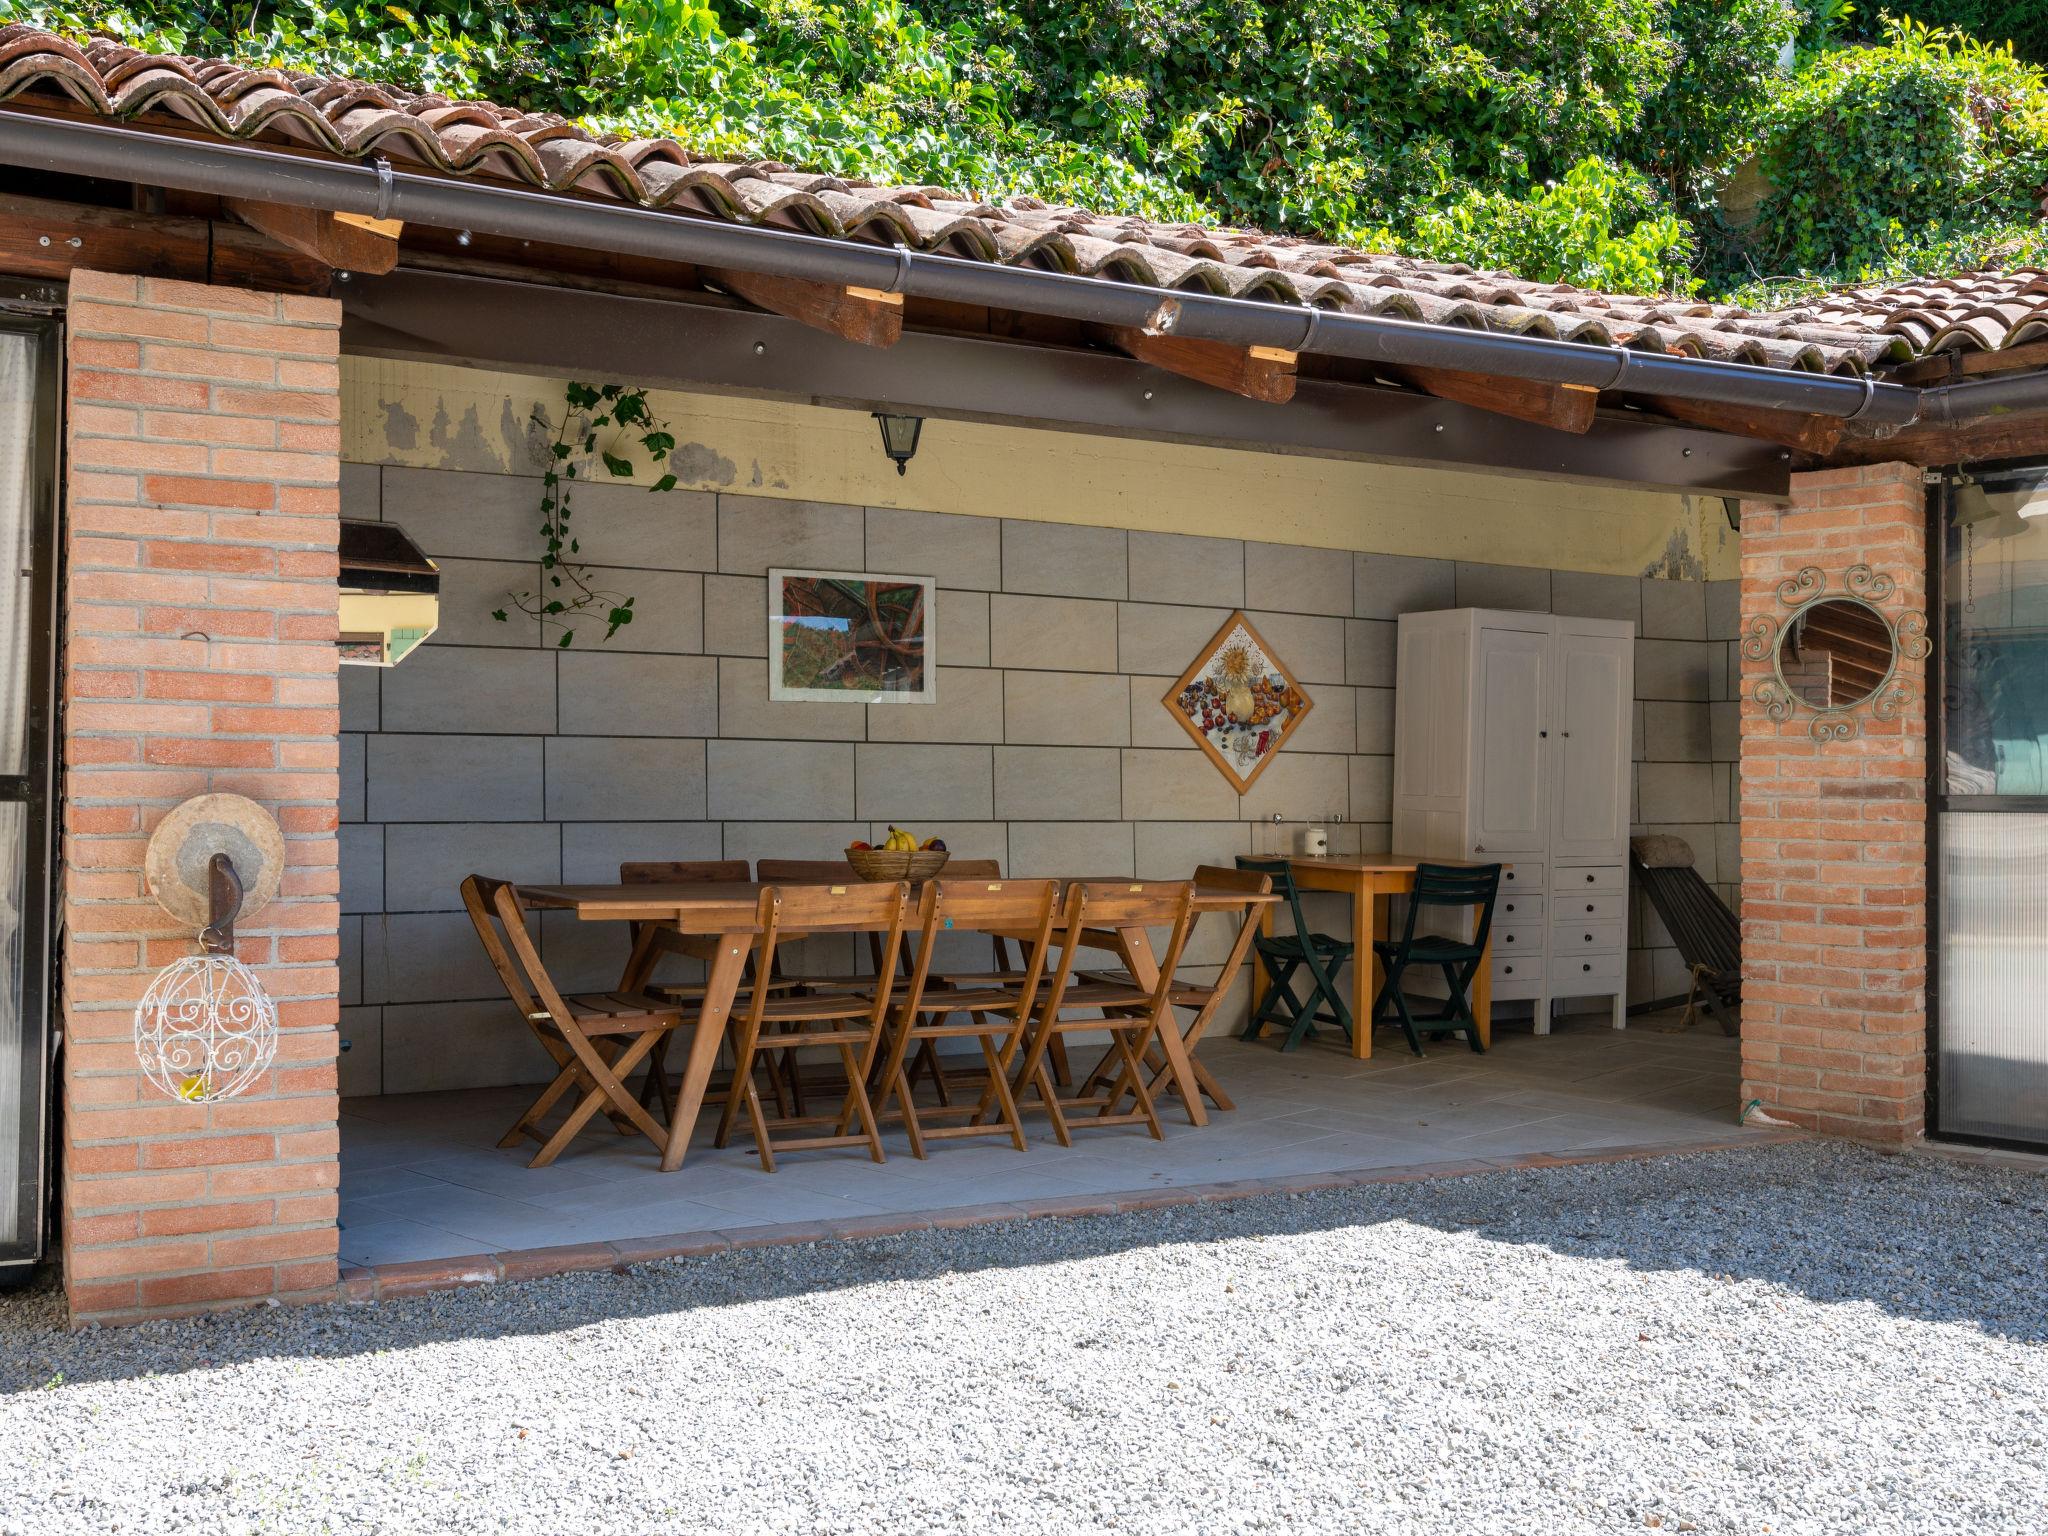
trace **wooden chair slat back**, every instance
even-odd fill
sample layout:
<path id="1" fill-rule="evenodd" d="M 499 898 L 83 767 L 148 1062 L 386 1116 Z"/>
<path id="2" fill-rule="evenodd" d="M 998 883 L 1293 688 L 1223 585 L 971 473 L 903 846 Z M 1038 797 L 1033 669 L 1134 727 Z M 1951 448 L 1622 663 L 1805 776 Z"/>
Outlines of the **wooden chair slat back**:
<path id="1" fill-rule="evenodd" d="M 756 863 L 756 878 L 764 885 L 792 884 L 851 884 L 860 881 L 850 864 L 842 859 L 828 860 L 764 859 Z"/>
<path id="2" fill-rule="evenodd" d="M 918 941 L 902 1004 L 905 1021 L 916 1018 L 941 936 L 947 933 L 1013 933 L 1019 935 L 1024 961 L 1017 977 L 1023 1008 L 1028 1010 L 1042 975 L 1058 901 L 1058 882 L 1051 880 L 1001 880 L 943 878 L 926 883 L 917 910 Z"/>
<path id="3" fill-rule="evenodd" d="M 780 932 L 875 931 L 887 928 L 893 918 L 899 920 L 907 905 L 908 885 L 902 882 L 865 882 L 853 877 L 839 883 L 778 886 L 766 893 L 771 897 L 774 921 Z"/>
<path id="4" fill-rule="evenodd" d="M 658 884 L 708 882 L 747 882 L 751 879 L 747 860 L 699 860 L 695 861 L 642 861 L 622 862 L 619 867 L 619 879 L 622 884 Z"/>
<path id="5" fill-rule="evenodd" d="M 1177 922 L 1184 915 L 1192 896 L 1192 885 L 1186 881 L 1149 882 L 1121 881 L 1076 883 L 1072 898 L 1085 926 L 1104 927 L 1163 926 Z"/>
<path id="6" fill-rule="evenodd" d="M 1273 882 L 1271 874 L 1255 869 L 1203 865 L 1196 869 L 1193 879 L 1194 885 L 1199 888 L 1268 894 L 1272 891 Z"/>
<path id="7" fill-rule="evenodd" d="M 946 880 L 999 880 L 1003 878 L 1000 861 L 992 859 L 950 859 L 943 868 L 939 878 Z"/>

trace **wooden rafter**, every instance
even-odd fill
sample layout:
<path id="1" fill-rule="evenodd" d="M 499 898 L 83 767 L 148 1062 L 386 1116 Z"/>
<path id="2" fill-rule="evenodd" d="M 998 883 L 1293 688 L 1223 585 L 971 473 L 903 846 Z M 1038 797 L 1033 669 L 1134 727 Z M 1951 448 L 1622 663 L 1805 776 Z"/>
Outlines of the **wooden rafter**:
<path id="1" fill-rule="evenodd" d="M 748 303 L 852 342 L 875 347 L 892 347 L 901 337 L 903 317 L 903 296 L 869 288 L 833 285 L 722 268 L 702 268 L 701 277 Z"/>
<path id="2" fill-rule="evenodd" d="M 1126 355 L 1168 372 L 1257 401 L 1279 404 L 1291 401 L 1295 389 L 1297 353 L 1270 347 L 1238 347 L 1216 342 L 1153 333 L 1135 327 L 1101 326 L 1100 336 Z"/>
<path id="3" fill-rule="evenodd" d="M 64 281 L 74 268 L 226 284 L 274 292 L 326 293 L 331 285 L 332 272 L 319 262 L 282 247 L 238 223 L 156 215 L 24 197 L 0 196 L 0 273 Z"/>
<path id="4" fill-rule="evenodd" d="M 397 263 L 399 222 L 336 214 L 315 209 L 230 197 L 224 204 L 235 217 L 281 245 L 308 256 L 333 269 L 378 275 L 390 272 Z"/>
<path id="5" fill-rule="evenodd" d="M 1853 464 L 1896 461 L 1928 465 L 1972 463 L 2011 458 L 2031 458 L 2048 455 L 2048 409 L 2034 409 L 2007 413 L 1965 426 L 1929 424 L 1912 426 L 1887 436 L 1846 433 L 1834 456 L 1836 462 Z"/>
<path id="6" fill-rule="evenodd" d="M 1837 418 L 1794 412 L 1659 396 L 1644 397 L 1643 403 L 1658 413 L 1693 426 L 1776 442 L 1823 459 L 1834 452 L 1843 435 L 1846 424 Z"/>
<path id="7" fill-rule="evenodd" d="M 1431 395 L 1574 434 L 1582 434 L 1591 429 L 1598 404 L 1598 392 L 1590 387 L 1494 376 L 1426 367 L 1406 367 L 1390 371 L 1398 380 Z"/>

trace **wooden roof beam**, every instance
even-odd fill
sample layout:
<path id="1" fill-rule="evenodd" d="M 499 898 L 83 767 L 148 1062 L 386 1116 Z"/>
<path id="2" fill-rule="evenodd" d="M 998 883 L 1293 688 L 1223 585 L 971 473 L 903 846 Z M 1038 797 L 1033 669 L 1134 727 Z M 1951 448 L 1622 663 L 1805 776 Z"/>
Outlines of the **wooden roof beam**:
<path id="1" fill-rule="evenodd" d="M 1659 414 L 1690 425 L 1778 443 L 1818 457 L 1831 456 L 1843 436 L 1845 422 L 1838 418 L 1661 396 L 1644 397 L 1642 403 Z"/>
<path id="2" fill-rule="evenodd" d="M 277 243 L 311 257 L 330 268 L 377 276 L 390 272 L 397 264 L 400 221 L 374 219 L 363 216 L 229 197 L 224 204 L 234 216 Z"/>
<path id="3" fill-rule="evenodd" d="M 331 285 L 331 270 L 236 223 L 188 217 L 170 217 L 26 197 L 0 196 L 0 274 L 67 281 L 73 268 L 237 285 L 268 292 L 326 293 Z"/>
<path id="4" fill-rule="evenodd" d="M 1407 367 L 1391 371 L 1391 376 L 1430 395 L 1573 434 L 1584 434 L 1592 427 L 1598 403 L 1598 392 L 1587 386 L 1553 383 L 1423 367 Z"/>
<path id="5" fill-rule="evenodd" d="M 893 347 L 902 334 L 903 295 L 868 288 L 839 286 L 724 268 L 700 268 L 703 279 L 753 305 L 849 341 L 872 347 Z"/>
<path id="6" fill-rule="evenodd" d="M 1097 333 L 1113 347 L 1135 359 L 1174 374 L 1257 401 L 1278 404 L 1290 402 L 1295 392 L 1297 353 L 1270 347 L 1237 347 L 1222 343 L 1150 332 L 1136 327 L 1102 326 Z"/>

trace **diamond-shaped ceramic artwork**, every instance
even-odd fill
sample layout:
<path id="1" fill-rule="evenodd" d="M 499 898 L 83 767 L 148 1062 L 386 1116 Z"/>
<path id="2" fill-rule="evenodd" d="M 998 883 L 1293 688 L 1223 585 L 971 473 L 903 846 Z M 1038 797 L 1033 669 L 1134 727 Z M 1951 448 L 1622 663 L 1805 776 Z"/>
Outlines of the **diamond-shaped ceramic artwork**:
<path id="1" fill-rule="evenodd" d="M 1162 701 L 1240 793 L 1245 794 L 1305 717 L 1313 705 L 1283 663 L 1273 653 L 1241 611 L 1232 614 Z"/>

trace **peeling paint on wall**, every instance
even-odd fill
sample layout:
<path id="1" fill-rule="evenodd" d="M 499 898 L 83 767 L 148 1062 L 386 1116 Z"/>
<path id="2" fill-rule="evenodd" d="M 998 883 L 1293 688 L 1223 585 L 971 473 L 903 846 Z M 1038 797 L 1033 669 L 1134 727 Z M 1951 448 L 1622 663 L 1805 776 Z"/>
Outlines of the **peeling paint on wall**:
<path id="1" fill-rule="evenodd" d="M 671 457 L 680 488 L 718 491 L 738 488 L 793 499 L 1262 540 L 1308 546 L 1669 579 L 1732 579 L 1740 566 L 1716 498 L 1489 474 L 1367 463 L 933 419 L 906 476 L 899 477 L 877 444 L 867 412 L 738 397 L 653 390 L 649 404 L 685 441 Z M 538 475 L 550 431 L 539 426 L 561 410 L 562 382 L 494 371 L 350 356 L 343 359 L 343 458 L 353 462 Z"/>

